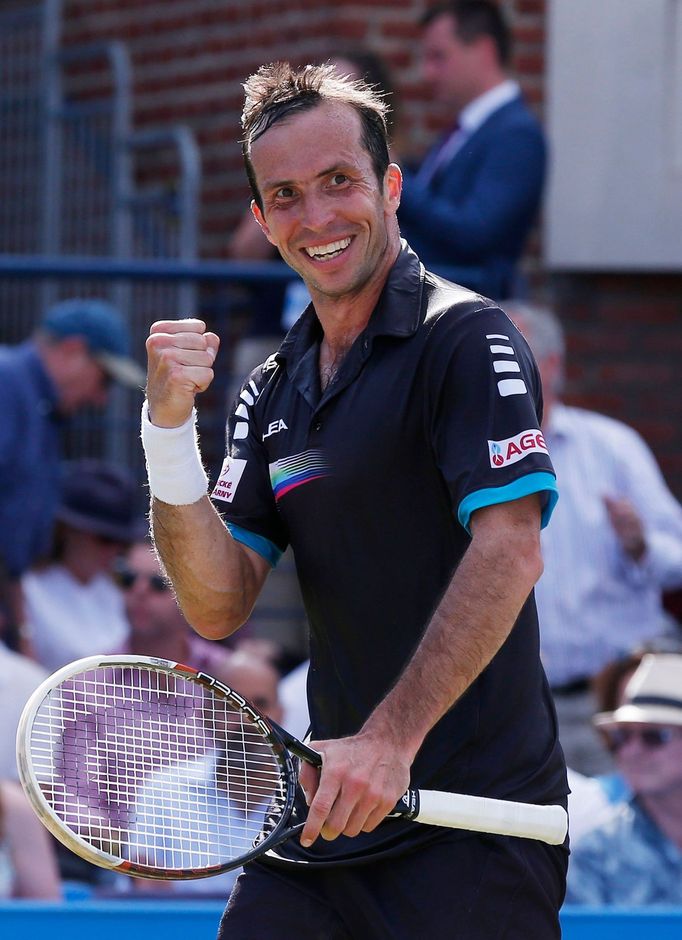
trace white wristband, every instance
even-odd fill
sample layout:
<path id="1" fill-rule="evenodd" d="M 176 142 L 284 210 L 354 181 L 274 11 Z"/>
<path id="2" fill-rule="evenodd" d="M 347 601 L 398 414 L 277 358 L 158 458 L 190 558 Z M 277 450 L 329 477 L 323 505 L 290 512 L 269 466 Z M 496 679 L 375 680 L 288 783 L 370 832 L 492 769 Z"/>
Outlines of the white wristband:
<path id="1" fill-rule="evenodd" d="M 203 467 L 198 444 L 195 409 L 183 425 L 173 428 L 164 428 L 153 425 L 149 418 L 148 401 L 142 406 L 141 437 L 146 459 L 147 472 L 151 496 L 171 505 L 188 505 L 197 501 L 208 493 L 208 477 Z"/>

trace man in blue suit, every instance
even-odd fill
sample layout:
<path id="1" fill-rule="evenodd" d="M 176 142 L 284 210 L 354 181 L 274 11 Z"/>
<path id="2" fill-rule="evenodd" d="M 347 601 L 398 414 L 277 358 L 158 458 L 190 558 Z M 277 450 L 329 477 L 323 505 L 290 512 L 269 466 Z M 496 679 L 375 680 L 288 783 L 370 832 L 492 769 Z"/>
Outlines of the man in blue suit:
<path id="1" fill-rule="evenodd" d="M 510 30 L 499 8 L 489 0 L 458 0 L 429 9 L 422 19 L 423 75 L 436 100 L 447 106 L 453 116 L 453 125 L 428 153 L 416 171 L 406 169 L 399 218 L 402 234 L 429 268 L 499 301 L 519 293 L 517 265 L 540 204 L 546 166 L 546 145 L 542 129 L 522 99 L 518 84 L 510 79 L 507 72 L 511 48 Z"/>

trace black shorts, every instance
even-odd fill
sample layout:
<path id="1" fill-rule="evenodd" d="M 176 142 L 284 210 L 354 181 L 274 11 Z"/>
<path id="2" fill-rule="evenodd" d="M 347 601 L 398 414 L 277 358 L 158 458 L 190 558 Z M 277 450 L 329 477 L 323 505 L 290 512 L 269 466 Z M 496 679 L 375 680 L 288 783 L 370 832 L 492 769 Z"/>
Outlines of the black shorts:
<path id="1" fill-rule="evenodd" d="M 219 940 L 424 940 L 558 940 L 561 936 L 558 913 L 564 897 L 568 853 L 565 849 L 530 840 L 490 836 L 463 837 L 459 835 L 432 842 L 407 854 L 359 865 L 327 868 L 278 866 L 260 861 L 250 864 L 237 881 L 220 925 Z"/>

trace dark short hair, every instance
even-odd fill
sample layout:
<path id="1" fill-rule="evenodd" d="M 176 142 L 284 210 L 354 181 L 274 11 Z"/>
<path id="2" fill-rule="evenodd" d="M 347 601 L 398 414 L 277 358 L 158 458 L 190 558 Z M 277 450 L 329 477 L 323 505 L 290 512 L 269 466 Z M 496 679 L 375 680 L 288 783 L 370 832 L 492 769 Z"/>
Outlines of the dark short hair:
<path id="1" fill-rule="evenodd" d="M 335 62 L 335 67 L 338 71 L 338 60 L 345 60 L 354 67 L 356 76 L 360 78 L 379 94 L 388 106 L 385 116 L 389 137 L 391 133 L 392 127 L 396 120 L 397 102 L 392 75 L 385 60 L 373 49 L 349 45 L 338 47 L 329 57 L 328 61 Z"/>
<path id="2" fill-rule="evenodd" d="M 361 142 L 370 156 L 377 179 L 382 182 L 389 164 L 388 137 L 386 118 L 388 107 L 381 94 L 364 81 L 339 76 L 332 65 L 306 65 L 299 69 L 294 68 L 286 61 L 263 66 L 244 82 L 245 100 L 241 122 L 243 131 L 242 150 L 247 175 L 254 200 L 262 211 L 263 206 L 251 159 L 251 145 L 275 124 L 295 114 L 311 109 L 326 101 L 332 101 L 347 104 L 355 109 L 361 120 Z"/>
<path id="3" fill-rule="evenodd" d="M 500 7 L 490 0 L 451 0 L 451 2 L 438 4 L 428 9 L 420 19 L 420 25 L 424 27 L 443 15 L 454 17 L 456 34 L 463 43 L 468 44 L 483 36 L 490 36 L 496 47 L 500 64 L 507 67 L 511 59 L 511 33 L 509 25 Z"/>

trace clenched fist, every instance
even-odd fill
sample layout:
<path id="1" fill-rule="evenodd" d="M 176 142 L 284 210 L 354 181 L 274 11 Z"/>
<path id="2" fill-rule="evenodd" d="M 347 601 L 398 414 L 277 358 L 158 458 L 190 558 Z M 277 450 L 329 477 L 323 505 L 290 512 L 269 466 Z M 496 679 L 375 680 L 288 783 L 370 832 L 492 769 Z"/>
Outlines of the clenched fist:
<path id="1" fill-rule="evenodd" d="M 206 331 L 206 323 L 197 319 L 181 319 L 177 320 L 164 320 L 153 323 L 146 344 L 148 360 L 147 391 L 150 419 L 158 427 L 178 427 L 188 419 L 192 411 L 196 394 L 207 389 L 214 377 L 213 364 L 221 341 L 216 334 Z"/>

